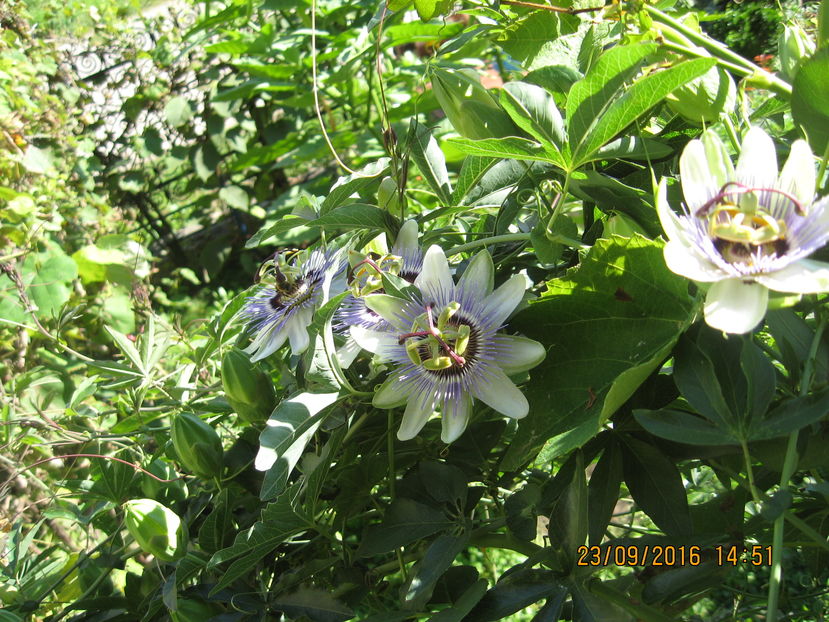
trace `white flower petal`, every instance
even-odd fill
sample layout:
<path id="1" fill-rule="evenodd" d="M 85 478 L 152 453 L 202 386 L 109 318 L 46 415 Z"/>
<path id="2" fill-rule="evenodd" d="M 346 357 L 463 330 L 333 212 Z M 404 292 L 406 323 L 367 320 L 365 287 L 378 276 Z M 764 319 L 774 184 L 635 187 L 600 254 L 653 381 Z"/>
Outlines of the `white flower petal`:
<path id="1" fill-rule="evenodd" d="M 407 252 L 413 252 L 417 250 L 418 246 L 418 225 L 415 220 L 409 219 L 401 226 L 393 247 L 395 254 L 402 255 Z"/>
<path id="2" fill-rule="evenodd" d="M 501 370 L 493 367 L 487 370 L 486 376 L 474 384 L 471 390 L 474 397 L 481 400 L 495 410 L 509 417 L 519 419 L 527 415 L 529 408 L 528 402 L 523 394 Z"/>
<path id="3" fill-rule="evenodd" d="M 407 302 L 399 298 L 386 294 L 371 294 L 363 298 L 367 307 L 379 315 L 388 322 L 396 326 L 401 322 L 399 318 L 404 312 Z"/>
<path id="4" fill-rule="evenodd" d="M 441 418 L 442 427 L 441 440 L 447 444 L 451 443 L 457 439 L 466 429 L 469 419 L 471 411 L 471 400 L 468 396 L 464 396 L 459 400 L 449 402 L 445 402 L 442 409 Z"/>
<path id="5" fill-rule="evenodd" d="M 274 326 L 269 329 L 260 331 L 248 347 L 243 351 L 252 355 L 250 361 L 255 362 L 265 358 L 280 348 L 283 344 L 288 336 L 285 330 L 276 331 Z"/>
<path id="6" fill-rule="evenodd" d="M 387 379 L 377 390 L 373 396 L 372 403 L 375 407 L 382 408 L 392 408 L 405 404 L 410 393 L 406 390 L 406 386 L 397 375 L 390 375 Z"/>
<path id="7" fill-rule="evenodd" d="M 690 244 L 680 218 L 674 213 L 669 204 L 667 198 L 667 179 L 663 178 L 660 182 L 657 193 L 656 200 L 657 213 L 666 236 L 668 240 L 680 242 L 684 245 L 689 246 Z"/>
<path id="8" fill-rule="evenodd" d="M 297 316 L 286 323 L 285 327 L 291 346 L 292 354 L 299 354 L 305 351 L 309 344 L 310 340 L 308 332 L 308 325 L 311 321 L 305 322 L 303 316 Z"/>
<path id="9" fill-rule="evenodd" d="M 362 349 L 350 334 L 346 339 L 345 343 L 341 347 L 337 349 L 337 356 L 340 366 L 344 369 L 349 368 Z"/>
<path id="10" fill-rule="evenodd" d="M 522 299 L 526 286 L 526 278 L 521 274 L 513 276 L 499 287 L 483 301 L 488 313 L 491 313 L 492 323 L 499 327 L 509 316 Z"/>
<path id="11" fill-rule="evenodd" d="M 458 285 L 468 291 L 480 292 L 481 297 L 489 295 L 493 291 L 494 285 L 494 266 L 489 252 L 484 250 L 475 255 L 470 262 L 459 280 Z"/>
<path id="12" fill-rule="evenodd" d="M 812 260 L 803 259 L 775 272 L 756 276 L 756 280 L 764 286 L 770 289 L 781 292 L 803 294 L 823 292 L 829 291 L 829 264 Z"/>
<path id="13" fill-rule="evenodd" d="M 768 289 L 759 283 L 745 282 L 740 279 L 733 278 L 720 281 L 711 286 L 708 292 L 704 308 L 705 320 L 711 327 L 729 333 L 744 334 L 755 328 L 765 315 L 768 302 Z"/>
<path id="14" fill-rule="evenodd" d="M 809 205 L 814 197 L 816 186 L 816 174 L 813 154 L 808 144 L 802 140 L 797 140 L 793 144 L 788 158 L 781 172 L 778 187 L 782 190 L 795 196 L 801 203 L 804 209 Z"/>
<path id="15" fill-rule="evenodd" d="M 351 336 L 361 348 L 373 353 L 382 354 L 389 348 L 398 344 L 397 336 L 389 333 L 369 329 L 359 326 L 350 326 L 349 331 Z"/>
<path id="16" fill-rule="evenodd" d="M 674 273 L 699 282 L 714 282 L 724 279 L 728 276 L 718 267 L 706 258 L 700 256 L 695 249 L 674 241 L 669 241 L 663 248 L 664 258 L 669 269 Z"/>
<path id="17" fill-rule="evenodd" d="M 434 406 L 428 398 L 424 399 L 422 395 L 412 395 L 407 404 L 400 427 L 397 434 L 397 438 L 402 441 L 410 440 L 416 436 L 428 421 L 434 411 Z"/>
<path id="18" fill-rule="evenodd" d="M 497 335 L 500 355 L 496 363 L 503 369 L 506 374 L 511 375 L 526 371 L 538 365 L 546 356 L 546 350 L 542 344 L 526 337 L 510 335 Z"/>
<path id="19" fill-rule="evenodd" d="M 444 252 L 438 245 L 432 245 L 426 252 L 423 261 L 423 267 L 421 272 L 415 280 L 415 286 L 422 291 L 432 294 L 442 291 L 451 291 L 454 286 L 446 257 Z"/>
<path id="20" fill-rule="evenodd" d="M 734 168 L 727 150 L 725 146 L 713 130 L 707 130 L 701 137 L 709 170 L 712 176 L 712 185 L 715 195 L 719 190 L 727 181 L 735 179 L 735 173 Z"/>
<path id="21" fill-rule="evenodd" d="M 776 184 L 778 171 L 776 153 L 773 141 L 763 130 L 755 126 L 749 129 L 744 138 L 736 169 L 736 181 L 747 186 L 762 188 L 772 187 Z"/>
<path id="22" fill-rule="evenodd" d="M 709 200 L 720 189 L 716 184 L 716 178 L 710 170 L 703 143 L 699 140 L 692 140 L 685 147 L 680 158 L 680 174 L 683 192 L 688 209 L 693 213 Z"/>

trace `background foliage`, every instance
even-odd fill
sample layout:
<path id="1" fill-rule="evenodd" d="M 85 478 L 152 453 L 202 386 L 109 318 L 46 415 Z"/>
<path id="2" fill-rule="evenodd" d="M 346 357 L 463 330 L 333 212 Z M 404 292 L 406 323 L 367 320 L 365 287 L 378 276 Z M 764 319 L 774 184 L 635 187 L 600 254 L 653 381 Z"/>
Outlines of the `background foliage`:
<path id="1" fill-rule="evenodd" d="M 700 292 L 665 267 L 652 180 L 678 173 L 678 158 L 688 141 L 712 126 L 737 154 L 741 134 L 754 123 L 773 134 L 782 153 L 803 133 L 821 159 L 819 195 L 826 193 L 826 26 L 816 4 L 780 7 L 746 1 L 735 6 L 613 2 L 597 12 L 589 2 L 554 2 L 561 12 L 518 3 L 362 2 L 338 0 L 208 0 L 147 10 L 135 2 L 11 2 L 0 9 L 0 509 L 0 620 L 433 620 L 640 620 L 821 619 L 827 612 L 825 559 L 829 534 L 825 413 L 829 410 L 829 352 L 824 297 L 782 302 L 754 335 L 723 337 L 700 322 Z M 332 351 L 335 298 L 314 317 L 312 348 L 299 358 L 283 350 L 254 366 L 238 351 L 250 341 L 237 317 L 261 262 L 275 252 L 327 242 L 360 248 L 381 233 L 391 241 L 405 218 L 418 220 L 422 247 L 440 243 L 460 274 L 475 250 L 490 249 L 500 282 L 521 272 L 536 285 L 509 328 L 545 344 L 546 361 L 517 379 L 530 403 L 530 415 L 517 424 L 482 406 L 459 441 L 444 445 L 435 419 L 412 442 L 395 440 L 400 412 L 373 409 L 370 392 L 389 371 L 364 354 L 343 371 Z M 752 547 L 771 547 L 776 528 L 786 542 L 773 562 L 785 580 L 775 587 L 768 557 L 752 564 Z M 681 564 L 641 558 L 654 547 L 700 555 Z M 746 546 L 749 554 L 730 560 L 726 552 Z M 620 563 L 591 563 L 622 551 Z M 344 174 L 331 149 L 355 171 Z"/>

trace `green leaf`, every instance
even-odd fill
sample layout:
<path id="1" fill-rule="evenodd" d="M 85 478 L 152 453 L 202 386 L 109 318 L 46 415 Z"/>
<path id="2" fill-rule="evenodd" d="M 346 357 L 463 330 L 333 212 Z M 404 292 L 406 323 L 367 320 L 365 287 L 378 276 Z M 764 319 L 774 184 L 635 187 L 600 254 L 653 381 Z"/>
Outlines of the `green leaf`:
<path id="1" fill-rule="evenodd" d="M 144 364 L 138 351 L 130 340 L 123 334 L 110 327 L 105 327 L 106 332 L 110 335 L 118 348 L 121 352 L 130 362 L 133 366 L 143 374 L 147 371 L 144 367 Z"/>
<path id="2" fill-rule="evenodd" d="M 814 152 L 820 154 L 824 153 L 829 142 L 829 47 L 823 47 L 816 52 L 814 56 L 806 60 L 802 63 L 793 83 L 791 103 L 793 117 L 796 124 L 802 127 Z"/>
<path id="3" fill-rule="evenodd" d="M 829 388 L 810 395 L 786 400 L 767 414 L 762 421 L 752 426 L 749 431 L 749 440 L 763 440 L 785 436 L 806 426 L 821 420 L 829 410 Z"/>
<path id="4" fill-rule="evenodd" d="M 467 588 L 461 597 L 452 606 L 437 613 L 429 618 L 426 622 L 462 622 L 473 608 L 481 599 L 487 590 L 487 583 L 485 579 L 480 579 Z"/>
<path id="5" fill-rule="evenodd" d="M 622 456 L 621 451 L 617 443 L 611 440 L 593 469 L 588 486 L 588 512 L 587 516 L 589 541 L 590 545 L 600 545 L 617 503 L 622 477 Z"/>
<path id="6" fill-rule="evenodd" d="M 355 616 L 354 612 L 343 603 L 332 596 L 329 591 L 317 588 L 303 587 L 296 592 L 288 595 L 281 595 L 273 601 L 273 607 L 284 612 L 291 619 L 309 619 L 315 622 L 342 622 Z"/>
<path id="7" fill-rule="evenodd" d="M 356 203 L 336 208 L 326 213 L 317 219 L 308 223 L 311 226 L 319 226 L 331 230 L 354 229 L 383 230 L 395 230 L 399 228 L 398 220 L 386 211 L 372 205 Z"/>
<path id="8" fill-rule="evenodd" d="M 475 187 L 476 185 L 498 160 L 494 158 L 490 158 L 470 155 L 464 158 L 461 168 L 451 200 L 451 205 L 459 205 L 469 191 Z"/>
<path id="9" fill-rule="evenodd" d="M 241 187 L 234 185 L 230 185 L 221 188 L 218 194 L 219 198 L 230 206 L 242 210 L 247 210 L 250 202 L 250 198 L 247 192 Z"/>
<path id="10" fill-rule="evenodd" d="M 31 300 L 37 307 L 37 315 L 41 318 L 49 318 L 56 315 L 64 303 L 70 299 L 71 292 L 70 284 L 78 275 L 78 267 L 74 260 L 63 252 L 59 247 L 50 247 L 48 251 L 30 255 L 24 262 L 22 271 L 24 282 L 28 281 L 27 291 Z"/>
<path id="11" fill-rule="evenodd" d="M 609 142 L 595 153 L 595 160 L 610 159 L 656 160 L 670 156 L 674 151 L 670 146 L 654 139 L 631 136 L 625 136 Z"/>
<path id="12" fill-rule="evenodd" d="M 701 58 L 683 62 L 663 71 L 653 73 L 636 81 L 617 99 L 604 108 L 590 126 L 583 139 L 574 144 L 571 136 L 574 165 L 579 166 L 587 161 L 603 146 L 651 108 L 662 101 L 669 93 L 709 70 L 717 62 L 712 58 Z"/>
<path id="13" fill-rule="evenodd" d="M 641 410 L 635 410 L 634 415 L 638 423 L 650 433 L 661 438 L 680 443 L 703 446 L 722 446 L 739 444 L 739 439 L 735 438 L 728 430 L 718 427 L 705 419 L 690 413 L 669 409 L 651 411 Z"/>
<path id="14" fill-rule="evenodd" d="M 563 119 L 552 96 L 541 87 L 528 83 L 518 81 L 507 83 L 501 91 L 500 100 L 501 104 L 516 124 L 538 141 L 553 150 L 560 152 L 566 143 L 566 132 Z"/>
<path id="15" fill-rule="evenodd" d="M 371 185 L 380 177 L 389 173 L 389 158 L 382 158 L 369 164 L 355 174 L 342 177 L 335 183 L 324 199 L 320 209 L 320 214 L 323 215 L 346 202 L 353 194 L 358 193 Z"/>
<path id="16" fill-rule="evenodd" d="M 529 416 L 522 420 L 502 465 L 503 470 L 517 469 L 535 456 L 540 445 L 551 439 L 546 452 L 550 459 L 569 451 L 595 435 L 612 412 L 604 403 L 610 395 L 615 406 L 633 393 L 641 382 L 661 364 L 664 357 L 694 317 L 694 301 L 688 294 L 687 280 L 675 275 L 665 267 L 661 244 L 641 237 L 624 238 L 614 237 L 597 241 L 579 267 L 569 271 L 564 277 L 548 282 L 548 291 L 510 322 L 510 327 L 544 344 L 547 354 L 545 360 L 530 372 L 531 379 L 525 390 L 530 406 Z"/>
<path id="17" fill-rule="evenodd" d="M 567 129 L 571 147 L 575 153 L 578 144 L 582 142 L 591 127 L 604 112 L 628 79 L 633 75 L 645 58 L 656 51 L 657 45 L 639 43 L 630 45 L 616 46 L 606 51 L 583 79 L 574 84 L 568 94 L 566 111 Z"/>
<path id="18" fill-rule="evenodd" d="M 211 568 L 228 561 L 235 560 L 212 589 L 210 595 L 217 593 L 251 570 L 259 561 L 281 544 L 294 536 L 315 526 L 312 518 L 297 508 L 292 507 L 290 490 L 273 502 L 268 504 L 262 512 L 259 520 L 251 528 L 237 534 L 233 545 L 219 551 L 213 555 L 208 565 Z"/>
<path id="19" fill-rule="evenodd" d="M 199 530 L 198 540 L 200 549 L 208 553 L 214 553 L 228 545 L 230 538 L 235 531 L 233 523 L 233 508 L 230 502 L 229 490 L 224 488 L 212 499 L 212 509 Z"/>
<path id="20" fill-rule="evenodd" d="M 470 618 L 480 622 L 489 622 L 505 618 L 543 599 L 556 596 L 567 589 L 555 581 L 555 576 L 551 570 L 523 569 L 504 575 L 481 599 L 470 614 Z"/>
<path id="21" fill-rule="evenodd" d="M 420 609 L 431 597 L 436 583 L 444 573 L 452 564 L 454 560 L 466 547 L 469 538 L 466 534 L 459 536 L 446 534 L 442 534 L 432 542 L 421 559 L 413 568 L 403 589 L 403 602 L 406 607 L 412 609 Z"/>
<path id="22" fill-rule="evenodd" d="M 357 553 L 360 557 L 368 557 L 387 552 L 451 527 L 455 524 L 447 518 L 442 511 L 428 505 L 406 498 L 400 498 L 392 502 L 387 511 L 381 525 L 370 525 L 363 534 Z"/>
<path id="23" fill-rule="evenodd" d="M 686 536 L 691 534 L 692 527 L 685 489 L 683 485 L 682 478 L 674 463 L 654 446 L 626 436 L 623 440 L 623 471 L 626 485 L 636 503 L 667 536 Z"/>
<path id="24" fill-rule="evenodd" d="M 28 145 L 24 154 L 20 161 L 23 166 L 28 172 L 38 174 L 44 174 L 53 169 L 53 159 L 51 153 L 47 150 L 41 149 L 31 144 Z"/>
<path id="25" fill-rule="evenodd" d="M 581 452 L 577 450 L 571 458 L 575 463 L 572 476 L 558 501 L 551 517 L 553 524 L 557 525 L 556 529 L 560 534 L 562 548 L 575 565 L 577 548 L 583 545 L 587 537 L 588 527 L 588 498 L 583 456 Z"/>
<path id="26" fill-rule="evenodd" d="M 193 112 L 187 99 L 182 96 L 176 96 L 169 101 L 165 107 L 165 115 L 168 123 L 174 127 L 179 127 L 183 125 L 191 119 Z"/>
<path id="27" fill-rule="evenodd" d="M 550 11 L 541 10 L 531 12 L 524 18 L 505 29 L 506 38 L 499 43 L 509 55 L 529 70 L 543 65 L 560 64 L 555 62 L 557 38 L 575 32 L 580 22 L 576 16 L 568 15 L 558 15 Z"/>
<path id="28" fill-rule="evenodd" d="M 631 217 L 651 238 L 655 238 L 663 233 L 661 225 L 658 220 L 654 206 L 654 200 L 652 195 L 640 189 L 625 184 L 618 180 L 593 170 L 583 170 L 572 174 L 570 189 L 574 195 L 584 200 L 595 202 L 602 211 L 612 214 L 617 212 Z"/>
<path id="29" fill-rule="evenodd" d="M 492 138 L 474 140 L 458 137 L 446 139 L 448 143 L 462 152 L 467 154 L 488 157 L 546 162 L 565 169 L 565 164 L 560 154 L 546 150 L 543 146 L 527 139 L 518 137 Z"/>
<path id="30" fill-rule="evenodd" d="M 689 337 L 681 340 L 675 352 L 674 381 L 681 394 L 693 408 L 723 431 L 727 431 L 735 438 L 739 437 L 738 432 L 731 428 L 735 418 L 724 398 L 717 370 L 711 360 L 698 344 Z"/>
<path id="31" fill-rule="evenodd" d="M 444 155 L 430 131 L 428 127 L 419 124 L 410 143 L 411 151 L 411 156 L 429 186 L 437 195 L 440 202 L 445 205 L 449 205 L 452 201 L 452 191 Z"/>
<path id="32" fill-rule="evenodd" d="M 414 0 L 415 8 L 421 20 L 425 22 L 429 20 L 438 12 L 437 10 L 438 0 Z"/>
<path id="33" fill-rule="evenodd" d="M 268 420 L 265 428 L 260 435 L 260 447 L 255 460 L 255 469 L 262 471 L 267 471 L 260 494 L 261 500 L 270 500 L 282 493 L 288 481 L 288 477 L 302 455 L 306 446 L 324 418 L 326 408 L 333 404 L 338 398 L 338 393 L 300 393 L 279 403 Z"/>

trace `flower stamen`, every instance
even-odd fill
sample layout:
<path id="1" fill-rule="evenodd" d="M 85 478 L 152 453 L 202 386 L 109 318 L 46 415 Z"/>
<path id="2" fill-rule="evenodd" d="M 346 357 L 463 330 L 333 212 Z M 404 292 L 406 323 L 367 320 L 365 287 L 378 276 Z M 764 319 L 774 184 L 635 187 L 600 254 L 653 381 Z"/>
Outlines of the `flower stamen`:
<path id="1" fill-rule="evenodd" d="M 468 362 L 462 355 L 468 347 L 472 328 L 465 324 L 453 325 L 450 321 L 460 308 L 459 302 L 451 302 L 441 311 L 435 324 L 433 316 L 433 308 L 431 304 L 426 305 L 426 312 L 415 319 L 411 331 L 398 337 L 398 344 L 406 343 L 406 351 L 409 358 L 413 363 L 433 371 L 439 371 L 455 366 L 461 368 Z"/>

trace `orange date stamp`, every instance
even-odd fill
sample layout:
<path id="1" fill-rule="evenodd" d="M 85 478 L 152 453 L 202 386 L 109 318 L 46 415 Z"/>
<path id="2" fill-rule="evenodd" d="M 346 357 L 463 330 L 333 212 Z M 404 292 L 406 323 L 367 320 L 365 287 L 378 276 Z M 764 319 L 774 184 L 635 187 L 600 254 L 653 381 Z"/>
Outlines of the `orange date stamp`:
<path id="1" fill-rule="evenodd" d="M 656 545 L 645 544 L 635 545 L 580 546 L 577 550 L 577 566 L 605 567 L 610 566 L 697 566 L 704 562 L 713 561 L 719 566 L 754 566 L 771 565 L 772 547 L 755 545 L 750 547 L 731 545 L 719 545 L 705 549 L 697 545 L 682 546 L 674 545 Z"/>

